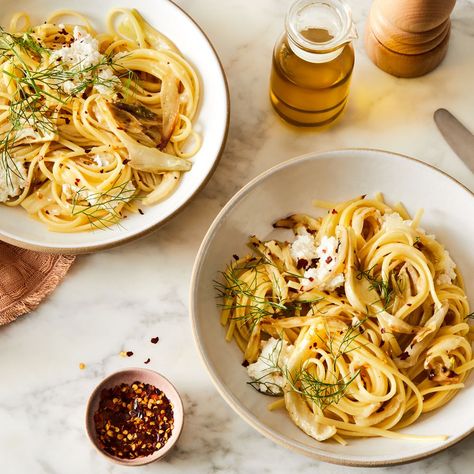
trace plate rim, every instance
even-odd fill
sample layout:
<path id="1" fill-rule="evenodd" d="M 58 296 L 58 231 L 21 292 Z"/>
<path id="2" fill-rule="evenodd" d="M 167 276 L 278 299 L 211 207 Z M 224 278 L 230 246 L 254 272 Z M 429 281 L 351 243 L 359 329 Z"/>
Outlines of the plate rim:
<path id="1" fill-rule="evenodd" d="M 335 455 L 328 455 L 314 452 L 308 447 L 297 441 L 288 441 L 285 437 L 275 433 L 256 419 L 250 411 L 242 407 L 232 394 L 227 391 L 212 368 L 198 336 L 197 321 L 197 296 L 198 274 L 202 271 L 203 257 L 209 246 L 211 239 L 217 230 L 221 221 L 240 200 L 262 180 L 282 169 L 297 163 L 311 159 L 321 159 L 329 154 L 336 154 L 342 152 L 374 152 L 392 156 L 413 162 L 431 169 L 447 178 L 459 186 L 474 199 L 474 192 L 447 173 L 430 164 L 405 154 L 376 148 L 358 147 L 347 147 L 306 153 L 286 160 L 264 171 L 252 179 L 231 197 L 217 215 L 209 227 L 199 247 L 192 269 L 189 293 L 189 314 L 194 343 L 197 349 L 201 360 L 214 386 L 225 401 L 244 421 L 258 432 L 275 443 L 290 450 L 314 459 L 333 464 L 354 467 L 382 467 L 402 465 L 425 459 L 435 454 L 443 451 L 465 439 L 474 433 L 474 424 L 470 429 L 446 443 L 423 453 L 386 460 L 341 459 Z"/>
<path id="2" fill-rule="evenodd" d="M 7 235 L 0 228 L 0 240 L 9 244 L 25 249 L 40 252 L 54 254 L 73 255 L 88 254 L 124 245 L 133 241 L 144 237 L 161 228 L 185 209 L 207 184 L 215 172 L 224 152 L 229 133 L 231 108 L 229 86 L 227 76 L 221 60 L 213 44 L 204 30 L 191 15 L 187 12 L 173 0 L 164 0 L 172 5 L 182 14 L 189 19 L 203 36 L 210 47 L 213 54 L 217 61 L 223 80 L 226 98 L 225 106 L 226 110 L 226 115 L 225 128 L 219 150 L 213 164 L 200 184 L 188 198 L 182 204 L 166 217 L 143 230 L 132 235 L 122 237 L 112 242 L 97 244 L 84 245 L 77 247 L 67 247 L 40 245 L 22 241 Z"/>

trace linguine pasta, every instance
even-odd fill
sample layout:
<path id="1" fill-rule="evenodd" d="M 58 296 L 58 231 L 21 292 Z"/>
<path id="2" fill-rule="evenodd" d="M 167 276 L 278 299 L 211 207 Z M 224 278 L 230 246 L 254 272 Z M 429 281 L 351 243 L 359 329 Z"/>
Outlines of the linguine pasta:
<path id="1" fill-rule="evenodd" d="M 9 29 L 0 31 L 0 198 L 8 206 L 21 206 L 33 217 L 46 224 L 51 231 L 75 232 L 110 226 L 120 221 L 126 211 L 141 211 L 138 204 L 151 205 L 168 197 L 176 187 L 182 174 L 191 168 L 190 158 L 199 150 L 200 138 L 193 128 L 192 121 L 196 114 L 200 96 L 199 83 L 196 73 L 171 41 L 153 28 L 135 10 L 115 9 L 110 12 L 107 21 L 107 33 L 97 33 L 87 18 L 69 10 L 54 12 L 43 24 L 32 26 L 27 14 L 21 12 L 12 18 Z"/>
<path id="2" fill-rule="evenodd" d="M 217 286 L 222 297 L 221 323 L 226 327 L 226 340 L 235 340 L 242 351 L 252 386 L 264 394 L 282 397 L 270 405 L 271 410 L 283 406 L 294 423 L 310 436 L 319 441 L 330 439 L 345 444 L 347 438 L 379 436 L 408 439 L 444 439 L 443 435 L 421 437 L 397 431 L 412 424 L 424 413 L 439 409 L 460 391 L 473 365 L 469 308 L 462 278 L 444 247 L 419 226 L 421 211 L 411 220 L 402 205 L 391 207 L 378 194 L 374 200 L 361 197 L 337 204 L 317 202 L 329 212 L 320 218 L 297 214 L 276 222 L 273 227 L 291 229 L 296 237 L 292 243 L 273 240 L 265 241 L 252 237 L 248 243 L 253 253 L 242 258 L 235 256 Z"/>

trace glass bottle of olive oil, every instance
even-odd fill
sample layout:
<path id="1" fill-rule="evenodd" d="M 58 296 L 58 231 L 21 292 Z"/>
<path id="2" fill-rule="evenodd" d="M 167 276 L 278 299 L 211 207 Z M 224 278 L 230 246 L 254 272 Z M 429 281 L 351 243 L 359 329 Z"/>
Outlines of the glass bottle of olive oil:
<path id="1" fill-rule="evenodd" d="M 349 7 L 342 0 L 298 0 L 291 7 L 286 18 L 286 30 L 277 42 L 274 49 L 270 85 L 270 98 L 275 109 L 285 120 L 296 125 L 311 126 L 325 125 L 336 119 L 341 113 L 346 105 L 354 62 L 354 51 L 351 42 L 357 35 Z"/>

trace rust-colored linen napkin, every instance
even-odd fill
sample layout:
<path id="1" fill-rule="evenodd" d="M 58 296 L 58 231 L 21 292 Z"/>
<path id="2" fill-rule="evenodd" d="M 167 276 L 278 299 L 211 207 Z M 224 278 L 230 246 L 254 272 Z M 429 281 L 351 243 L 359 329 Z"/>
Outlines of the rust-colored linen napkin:
<path id="1" fill-rule="evenodd" d="M 65 275 L 75 258 L 74 256 L 52 255 L 18 248 L 0 241 L 0 326 L 12 322 L 21 315 L 34 309 L 46 296 L 52 292 Z"/>

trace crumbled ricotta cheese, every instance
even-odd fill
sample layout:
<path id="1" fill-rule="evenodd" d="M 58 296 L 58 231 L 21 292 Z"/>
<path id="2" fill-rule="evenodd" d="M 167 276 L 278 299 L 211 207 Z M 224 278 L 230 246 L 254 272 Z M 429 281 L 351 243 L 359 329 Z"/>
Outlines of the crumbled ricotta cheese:
<path id="1" fill-rule="evenodd" d="M 120 84 L 120 80 L 114 73 L 112 67 L 106 66 L 99 71 L 98 76 L 99 81 L 94 85 L 95 90 L 99 93 L 103 95 L 111 94 L 115 92 L 115 87 Z"/>
<path id="2" fill-rule="evenodd" d="M 307 233 L 299 234 L 291 245 L 290 252 L 293 258 L 297 261 L 301 259 L 307 260 L 309 263 L 313 259 L 317 257 L 317 249 L 314 238 L 311 234 Z"/>
<path id="3" fill-rule="evenodd" d="M 398 212 L 390 212 L 383 215 L 381 219 L 382 223 L 382 230 L 386 231 L 390 231 L 395 230 L 401 227 L 410 227 L 411 221 L 405 220 L 402 218 Z"/>
<path id="4" fill-rule="evenodd" d="M 55 60 L 61 59 L 63 65 L 70 71 L 76 71 L 78 76 L 70 80 L 65 81 L 62 85 L 62 89 L 66 94 L 71 95 L 75 94 L 77 88 L 86 81 L 92 78 L 92 75 L 97 74 L 97 80 L 94 86 L 97 92 L 101 94 L 108 94 L 113 93 L 116 85 L 120 83 L 119 78 L 114 75 L 112 69 L 108 66 L 104 66 L 95 71 L 91 68 L 100 64 L 104 57 L 100 52 L 98 41 L 93 37 L 83 28 L 75 25 L 73 33 L 74 41 L 69 45 L 64 45 L 61 49 L 57 50 L 52 53 L 52 59 Z M 84 71 L 90 68 L 93 70 Z"/>
<path id="5" fill-rule="evenodd" d="M 261 353 L 257 361 L 247 367 L 247 371 L 250 378 L 256 383 L 258 390 L 264 393 L 276 394 L 280 394 L 285 383 L 285 379 L 281 371 L 286 365 L 289 357 L 294 347 L 281 339 L 270 338 L 270 339 L 261 343 Z"/>
<path id="6" fill-rule="evenodd" d="M 448 284 L 452 283 L 452 281 L 456 279 L 456 273 L 455 271 L 456 265 L 452 259 L 448 251 L 444 250 L 443 254 L 444 266 L 444 271 L 437 277 L 436 282 L 439 285 Z"/>
<path id="7" fill-rule="evenodd" d="M 339 243 L 335 237 L 331 237 L 323 236 L 320 244 L 316 249 L 316 256 L 319 260 L 317 266 L 306 270 L 302 282 L 303 288 L 307 290 L 316 287 L 322 290 L 334 291 L 338 287 L 342 285 L 345 281 L 343 272 L 338 274 L 329 279 L 330 274 L 332 274 L 336 265 L 337 250 Z"/>
<path id="8" fill-rule="evenodd" d="M 114 160 L 114 156 L 110 153 L 98 153 L 93 156 L 93 159 L 97 166 L 101 167 L 105 167 L 110 165 Z"/>
<path id="9" fill-rule="evenodd" d="M 94 38 L 83 28 L 79 26 L 74 27 L 73 35 L 74 41 L 69 45 L 65 45 L 60 49 L 53 52 L 52 57 L 53 60 L 60 59 L 64 64 L 68 65 L 70 69 L 75 70 L 85 69 L 98 64 L 102 60 L 103 56 L 98 49 L 98 41 Z"/>
<path id="10" fill-rule="evenodd" d="M 398 212 L 391 212 L 389 213 L 385 213 L 381 218 L 382 226 L 382 230 L 387 231 L 393 231 L 402 228 L 408 228 L 414 230 L 419 233 L 425 235 L 430 238 L 434 239 L 437 237 L 433 234 L 426 234 L 426 232 L 423 228 L 419 227 L 415 229 L 411 228 L 413 220 L 404 220 Z"/>
<path id="11" fill-rule="evenodd" d="M 27 172 L 23 162 L 13 159 L 9 159 L 7 164 L 4 160 L 0 160 L 0 202 L 6 202 L 10 198 L 18 196 L 24 188 L 26 183 Z"/>

